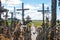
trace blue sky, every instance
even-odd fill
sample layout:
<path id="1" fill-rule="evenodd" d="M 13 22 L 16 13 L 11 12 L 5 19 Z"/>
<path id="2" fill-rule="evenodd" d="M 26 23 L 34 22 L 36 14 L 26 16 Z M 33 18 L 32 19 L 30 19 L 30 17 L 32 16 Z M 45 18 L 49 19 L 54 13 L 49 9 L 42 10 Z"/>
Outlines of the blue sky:
<path id="1" fill-rule="evenodd" d="M 44 3 L 45 6 L 45 11 L 47 7 L 49 7 L 49 9 L 51 11 L 51 0 L 7 0 L 7 1 L 6 0 L 4 1 L 4 0 L 2 0 L 2 6 L 4 6 L 4 8 L 6 8 L 9 9 L 9 12 L 12 12 L 13 11 L 14 12 L 14 6 L 17 10 L 18 8 L 21 9 L 21 6 L 22 6 L 22 1 L 24 3 L 24 8 L 29 8 L 29 10 L 25 11 L 25 19 L 29 15 L 31 17 L 32 20 L 42 20 L 42 18 L 43 16 L 42 16 L 42 12 L 37 12 L 37 10 L 42 10 L 42 3 Z M 16 12 L 19 12 L 20 14 L 16 14 L 16 18 L 21 19 L 21 11 L 16 11 Z M 59 7 L 57 6 L 57 19 L 60 19 L 59 15 L 60 16 L 60 14 L 59 14 Z M 49 13 L 49 19 L 51 19 L 51 13 Z M 11 16 L 10 13 L 9 13 L 9 16 Z M 46 13 L 45 14 L 46 14 Z M 46 16 L 46 15 L 45 16 Z"/>

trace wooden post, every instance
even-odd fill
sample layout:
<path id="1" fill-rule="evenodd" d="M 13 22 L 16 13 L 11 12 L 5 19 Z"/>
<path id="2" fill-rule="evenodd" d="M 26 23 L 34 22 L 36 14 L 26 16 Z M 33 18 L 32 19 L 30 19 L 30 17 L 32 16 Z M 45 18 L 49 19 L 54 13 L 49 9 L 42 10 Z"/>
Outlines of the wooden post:
<path id="1" fill-rule="evenodd" d="M 50 40 L 54 40 L 54 32 L 56 32 L 52 30 L 54 30 L 53 27 L 55 27 L 56 23 L 56 12 L 57 8 L 56 10 L 57 6 L 57 0 L 52 0 L 52 13 L 51 17 L 52 15 L 51 24 L 52 32 L 51 30 Z"/>
<path id="2" fill-rule="evenodd" d="M 8 17 L 7 19 L 8 15 L 8 10 L 6 11 L 5 20 L 5 25 L 7 28 L 8 25 L 8 21 L 7 23 Z"/>

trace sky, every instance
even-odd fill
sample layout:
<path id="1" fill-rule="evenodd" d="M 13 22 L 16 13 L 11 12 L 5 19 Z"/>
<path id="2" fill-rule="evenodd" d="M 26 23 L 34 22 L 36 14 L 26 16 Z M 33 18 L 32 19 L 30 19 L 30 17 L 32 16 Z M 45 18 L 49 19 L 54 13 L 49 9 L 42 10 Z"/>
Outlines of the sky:
<path id="1" fill-rule="evenodd" d="M 30 10 L 25 10 L 24 15 L 25 13 L 24 18 L 25 18 L 29 15 L 31 18 L 31 20 L 42 20 L 43 16 L 42 17 L 42 12 L 38 12 L 38 10 L 42 10 L 42 3 L 44 3 L 44 8 L 46 11 L 48 6 L 50 11 L 49 13 L 48 11 L 50 21 L 51 19 L 51 0 L 1 0 L 2 2 L 2 6 L 5 6 L 3 7 L 9 10 L 9 14 L 8 13 L 9 17 L 11 17 L 11 13 L 10 12 L 12 12 L 17 13 L 16 14 L 16 18 L 20 19 L 21 21 L 22 18 L 21 13 L 22 15 L 22 11 L 17 11 L 16 11 L 14 12 L 14 9 L 15 6 L 15 10 L 17 9 L 21 9 L 22 7 L 22 3 L 24 3 L 24 7 L 25 9 L 29 9 Z M 57 19 L 59 19 L 60 21 L 60 18 L 59 15 L 60 17 L 59 8 L 57 4 Z M 48 13 L 45 13 L 45 17 L 46 19 L 46 14 Z M 18 14 L 17 12 L 18 12 L 20 13 Z M 57 3 L 58 5 L 58 0 Z M 4 15 L 5 15 L 5 14 L 4 13 Z"/>

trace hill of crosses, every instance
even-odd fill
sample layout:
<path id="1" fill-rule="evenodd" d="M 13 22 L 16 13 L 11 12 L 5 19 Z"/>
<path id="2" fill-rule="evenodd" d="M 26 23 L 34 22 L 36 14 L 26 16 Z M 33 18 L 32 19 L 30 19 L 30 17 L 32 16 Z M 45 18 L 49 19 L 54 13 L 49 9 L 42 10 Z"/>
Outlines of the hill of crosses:
<path id="1" fill-rule="evenodd" d="M 0 40 L 60 40 L 60 16 L 59 18 L 60 14 L 59 16 L 60 10 L 59 11 L 60 8 L 60 0 L 45 0 L 47 1 L 43 0 L 0 0 Z"/>

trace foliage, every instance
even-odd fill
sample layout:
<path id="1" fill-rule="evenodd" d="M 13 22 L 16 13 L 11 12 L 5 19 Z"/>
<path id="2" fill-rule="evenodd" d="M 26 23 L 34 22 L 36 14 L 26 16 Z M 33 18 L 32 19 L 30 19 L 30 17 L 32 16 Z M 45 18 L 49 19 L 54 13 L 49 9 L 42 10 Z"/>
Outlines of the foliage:
<path id="1" fill-rule="evenodd" d="M 57 23 L 60 23 L 60 20 L 56 20 Z"/>
<path id="2" fill-rule="evenodd" d="M 33 22 L 35 26 L 41 26 L 42 24 L 42 20 L 35 20 L 31 21 Z"/>

